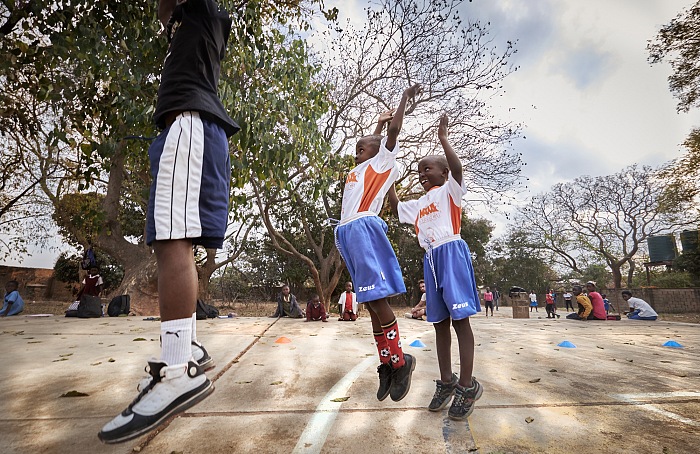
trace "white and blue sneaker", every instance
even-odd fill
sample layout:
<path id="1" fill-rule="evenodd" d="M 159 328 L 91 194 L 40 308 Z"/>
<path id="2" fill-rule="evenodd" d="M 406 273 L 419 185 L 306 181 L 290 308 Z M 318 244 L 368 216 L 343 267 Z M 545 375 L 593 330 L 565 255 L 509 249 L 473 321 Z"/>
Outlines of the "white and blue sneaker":
<path id="1" fill-rule="evenodd" d="M 138 437 L 154 429 L 170 417 L 186 410 L 202 400 L 214 391 L 213 383 L 205 376 L 202 368 L 194 361 L 184 364 L 169 366 L 161 361 L 153 360 L 148 362 L 147 372 L 151 375 L 150 382 L 145 385 L 136 398 L 124 411 L 104 426 L 98 435 L 101 441 L 110 444 L 124 442 Z"/>

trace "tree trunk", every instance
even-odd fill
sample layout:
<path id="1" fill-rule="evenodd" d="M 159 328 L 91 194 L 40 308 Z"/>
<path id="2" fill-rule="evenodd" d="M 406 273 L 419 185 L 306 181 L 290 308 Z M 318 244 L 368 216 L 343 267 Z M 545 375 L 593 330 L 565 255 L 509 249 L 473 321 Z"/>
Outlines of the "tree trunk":
<path id="1" fill-rule="evenodd" d="M 139 259 L 129 264 L 123 264 L 125 271 L 124 277 L 120 286 L 111 293 L 110 296 L 126 294 L 131 295 L 131 311 L 138 315 L 160 315 L 157 282 L 157 267 L 154 253 L 146 259 Z"/>
<path id="2" fill-rule="evenodd" d="M 613 277 L 614 287 L 616 289 L 620 289 L 621 287 L 622 277 L 621 268 L 621 264 L 612 264 L 610 265 L 609 265 L 611 269 Z"/>

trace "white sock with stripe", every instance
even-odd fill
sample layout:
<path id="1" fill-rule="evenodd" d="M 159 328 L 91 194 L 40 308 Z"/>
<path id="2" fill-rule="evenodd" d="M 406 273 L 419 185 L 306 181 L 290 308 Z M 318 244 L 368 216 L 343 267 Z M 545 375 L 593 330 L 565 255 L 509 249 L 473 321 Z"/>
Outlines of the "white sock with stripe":
<path id="1" fill-rule="evenodd" d="M 181 319 L 166 321 L 161 323 L 161 333 L 162 345 L 161 360 L 170 366 L 182 364 L 186 364 L 192 357 L 191 345 L 192 327 L 192 318 Z"/>

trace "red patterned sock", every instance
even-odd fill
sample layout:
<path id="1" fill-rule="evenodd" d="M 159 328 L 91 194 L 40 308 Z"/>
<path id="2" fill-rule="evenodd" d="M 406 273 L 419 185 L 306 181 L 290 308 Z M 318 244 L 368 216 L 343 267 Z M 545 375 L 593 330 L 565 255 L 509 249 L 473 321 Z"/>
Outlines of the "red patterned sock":
<path id="1" fill-rule="evenodd" d="M 390 352 L 389 345 L 385 336 L 384 331 L 380 332 L 375 332 L 373 333 L 378 351 L 380 360 L 382 364 L 389 364 L 390 360 Z"/>
<path id="2" fill-rule="evenodd" d="M 396 318 L 387 325 L 381 325 L 388 344 L 391 355 L 391 366 L 396 369 L 402 367 L 405 363 L 404 356 L 402 351 L 397 319 Z"/>

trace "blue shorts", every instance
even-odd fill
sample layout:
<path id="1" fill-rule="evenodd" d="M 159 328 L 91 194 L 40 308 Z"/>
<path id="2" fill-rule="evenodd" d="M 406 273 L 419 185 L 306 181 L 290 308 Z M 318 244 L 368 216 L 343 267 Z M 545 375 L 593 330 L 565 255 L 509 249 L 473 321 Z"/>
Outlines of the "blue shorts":
<path id="1" fill-rule="evenodd" d="M 400 268 L 394 251 L 386 235 L 387 229 L 386 223 L 377 216 L 366 216 L 338 226 L 335 231 L 336 239 L 336 244 L 344 260 L 356 290 L 357 301 L 361 303 L 373 301 L 407 292 L 405 286 Z"/>
<path id="2" fill-rule="evenodd" d="M 432 323 L 437 323 L 449 318 L 456 320 L 464 319 L 481 311 L 479 295 L 476 285 L 470 252 L 466 243 L 462 240 L 456 240 L 438 246 L 427 253 L 424 258 L 424 276 L 426 292 L 427 320 Z"/>
<path id="3" fill-rule="evenodd" d="M 193 243 L 209 248 L 221 248 L 227 225 L 230 182 L 231 175 L 228 142 L 223 128 L 216 123 L 200 117 L 199 112 L 182 112 L 152 143 L 148 151 L 151 167 L 152 183 L 150 191 L 147 218 L 146 243 L 150 245 L 154 241 L 184 239 L 191 239 Z"/>

